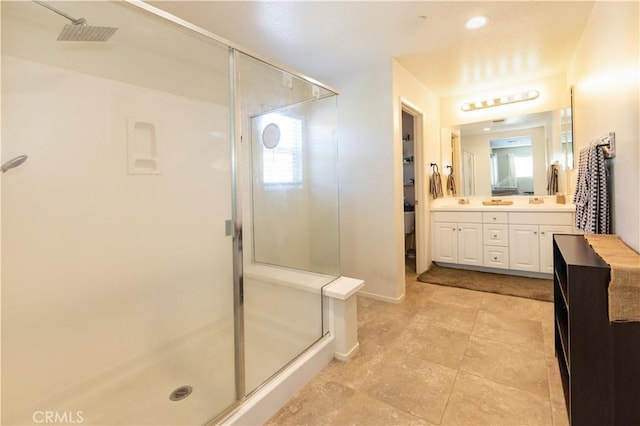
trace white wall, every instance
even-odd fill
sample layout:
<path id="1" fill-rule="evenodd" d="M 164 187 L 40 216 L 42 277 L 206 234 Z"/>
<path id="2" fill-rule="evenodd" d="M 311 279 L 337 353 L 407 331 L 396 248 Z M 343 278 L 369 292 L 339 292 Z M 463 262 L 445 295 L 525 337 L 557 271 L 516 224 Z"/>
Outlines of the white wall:
<path id="1" fill-rule="evenodd" d="M 2 240 L 2 185 L 3 173 L 0 173 L 0 324 L 1 326 L 2 310 L 2 297 L 1 293 L 2 285 L 2 246 L 1 242 Z M 2 403 L 1 405 L 2 397 L 2 370 L 0 367 L 0 419 L 2 419 L 3 414 Z M 2 152 L 2 138 L 0 134 L 0 161 L 3 161 Z M 0 83 L 2 80 L 2 57 L 0 54 Z M 2 106 L 0 101 L 0 130 L 1 128 Z M 3 356 L 2 349 L 2 345 L 0 344 L 0 361 Z M 0 52 L 1 54 L 2 39 L 1 30 L 0 33 Z M 0 325 L 0 343 L 2 342 L 2 328 Z M 2 8 L 0 5 L 0 23 L 2 20 Z"/>
<path id="2" fill-rule="evenodd" d="M 611 131 L 616 133 L 616 157 L 611 162 L 611 199 L 613 232 L 617 234 L 636 251 L 640 251 L 640 179 L 639 78 L 640 35 L 638 2 L 596 2 L 587 27 L 573 59 L 567 80 L 575 87 L 574 120 L 576 153 L 590 141 Z"/>
<path id="3" fill-rule="evenodd" d="M 394 198 L 394 207 L 396 207 L 396 220 L 403 228 L 402 177 L 402 114 L 401 101 L 405 101 L 422 112 L 422 135 L 416 135 L 416 155 L 422 159 L 420 164 L 415 163 L 416 181 L 416 197 L 418 201 L 416 208 L 416 220 L 417 272 L 422 273 L 430 267 L 431 261 L 429 194 L 429 176 L 425 171 L 430 170 L 429 163 L 434 162 L 439 164 L 440 170 L 444 173 L 444 166 L 440 161 L 441 157 L 440 144 L 440 103 L 439 98 L 420 82 L 394 59 L 393 64 L 393 116 L 394 136 L 392 141 L 394 148 L 394 187 L 397 192 Z M 399 249 L 395 256 L 401 256 L 400 263 L 401 278 L 404 283 L 404 254 L 402 247 L 404 235 L 402 228 L 399 233 L 395 244 Z"/>
<path id="4" fill-rule="evenodd" d="M 404 293 L 402 272 L 398 260 L 404 245 L 396 243 L 403 233 L 398 215 L 402 204 L 396 183 L 399 178 L 389 179 L 396 175 L 394 133 L 393 123 L 388 119 L 394 115 L 394 106 L 397 101 L 392 98 L 392 64 L 390 60 L 384 60 L 373 64 L 365 70 L 354 70 L 349 74 L 341 76 L 332 83 L 341 90 L 338 102 L 338 133 L 340 204 L 340 244 L 341 274 L 365 280 L 363 292 L 390 301 L 400 300 Z"/>
<path id="5" fill-rule="evenodd" d="M 3 357 L 4 393 L 3 407 L 16 409 L 137 356 L 142 356 L 198 328 L 220 321 L 232 326 L 233 305 L 231 255 L 231 239 L 224 236 L 224 220 L 231 217 L 229 119 L 229 108 L 10 57 L 3 56 L 2 158 L 10 158 L 19 153 L 29 154 L 29 160 L 3 177 L 2 234 Z M 127 122 L 132 119 L 156 124 L 158 161 L 161 174 L 133 175 L 127 173 Z"/>
<path id="6" fill-rule="evenodd" d="M 402 98 L 421 111 L 424 119 L 422 139 L 416 141 L 416 149 L 422 150 L 423 163 L 428 163 L 439 157 L 439 103 L 436 97 L 395 61 L 380 61 L 363 71 L 340 77 L 332 83 L 342 91 L 338 99 L 339 119 L 339 137 L 341 268 L 342 275 L 358 277 L 366 282 L 362 294 L 388 301 L 400 301 L 404 296 L 405 271 L 404 260 L 404 226 L 402 170 Z M 428 200 L 424 195 L 419 201 L 418 216 L 422 220 L 424 233 L 418 241 L 421 258 L 420 263 L 425 270 L 430 263 Z M 417 193 L 425 194 L 426 184 L 416 175 Z"/>

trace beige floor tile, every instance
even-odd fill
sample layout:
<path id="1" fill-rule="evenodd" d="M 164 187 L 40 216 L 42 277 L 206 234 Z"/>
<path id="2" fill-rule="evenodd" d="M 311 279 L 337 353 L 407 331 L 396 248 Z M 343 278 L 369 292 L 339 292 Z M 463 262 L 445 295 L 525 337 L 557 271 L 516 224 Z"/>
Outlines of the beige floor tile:
<path id="1" fill-rule="evenodd" d="M 267 424 L 274 425 L 299 424 L 313 425 L 332 424 L 345 425 L 406 424 L 537 425 L 554 424 L 564 426 L 568 424 L 563 392 L 554 352 L 553 307 L 551 303 L 493 294 L 446 287 L 415 281 L 415 274 L 407 273 L 406 298 L 396 305 L 358 296 L 359 352 L 348 362 L 334 361 L 318 375 L 286 406 Z"/>
<path id="2" fill-rule="evenodd" d="M 568 414 L 567 411 L 566 406 L 562 405 L 558 405 L 553 403 L 551 404 L 553 424 L 555 426 L 569 426 Z"/>
<path id="3" fill-rule="evenodd" d="M 391 350 L 401 353 L 410 354 L 415 357 L 456 369 L 458 368 L 469 340 L 469 334 L 435 326 L 423 325 L 415 326 L 415 323 L 411 323 L 399 337 L 395 342 Z"/>
<path id="4" fill-rule="evenodd" d="M 543 350 L 532 351 L 525 347 L 488 339 L 478 338 L 472 335 L 462 360 L 460 368 L 464 370 L 493 381 L 512 387 L 527 391 L 548 398 L 549 393 L 547 368 Z"/>
<path id="5" fill-rule="evenodd" d="M 463 371 L 461 371 L 458 376 L 442 420 L 442 425 L 546 425 L 550 425 L 552 421 L 549 403 L 546 398 L 488 380 Z"/>
<path id="6" fill-rule="evenodd" d="M 541 321 L 549 315 L 549 306 L 553 306 L 550 302 L 546 302 L 524 298 L 511 296 L 507 296 L 491 293 L 487 293 L 480 307 L 481 310 L 497 314 L 519 318 Z"/>
<path id="7" fill-rule="evenodd" d="M 354 390 L 337 383 L 316 380 L 306 386 L 286 405 L 273 416 L 266 425 L 311 425 L 330 424 L 333 419 L 337 416 L 339 412 L 348 402 L 351 397 L 355 394 Z"/>
<path id="8" fill-rule="evenodd" d="M 550 321 L 541 321 L 543 336 L 544 348 L 547 358 L 555 358 L 555 327 L 554 319 Z"/>
<path id="9" fill-rule="evenodd" d="M 410 325 L 412 327 L 423 327 L 434 326 L 469 334 L 471 331 L 475 322 L 477 314 L 477 309 L 469 308 L 456 305 L 446 304 L 429 301 L 424 306 L 413 318 Z"/>
<path id="10" fill-rule="evenodd" d="M 568 425 L 568 416 L 564 394 L 560 373 L 557 361 L 554 356 L 552 360 L 547 359 L 547 366 L 549 381 L 549 386 L 550 402 L 552 410 L 552 414 L 554 425 Z"/>
<path id="11" fill-rule="evenodd" d="M 379 425 L 383 426 L 400 425 L 431 425 L 426 421 L 418 417 L 412 415 L 362 393 L 358 392 L 352 397 L 351 397 L 332 422 L 333 425 Z"/>
<path id="12" fill-rule="evenodd" d="M 480 311 L 471 334 L 476 337 L 494 340 L 513 345 L 524 347 L 532 351 L 537 351 L 541 353 L 544 349 L 543 329 L 540 321 L 509 317 L 502 314 L 495 314 L 484 311 Z"/>
<path id="13" fill-rule="evenodd" d="M 367 345 L 371 341 L 380 346 L 389 346 L 396 339 L 418 311 L 417 309 L 408 309 L 400 304 L 396 305 L 379 301 L 377 301 L 367 308 L 358 311 L 358 339 L 361 345 Z"/>
<path id="14" fill-rule="evenodd" d="M 440 286 L 436 286 L 435 290 L 430 299 L 435 302 L 457 305 L 476 309 L 479 308 L 486 293 L 460 288 L 438 285 Z"/>
<path id="15" fill-rule="evenodd" d="M 376 399 L 435 424 L 439 423 L 456 375 L 455 370 L 405 354 L 390 352 L 376 368 L 374 372 L 363 384 L 360 390 Z"/>
<path id="16" fill-rule="evenodd" d="M 360 388 L 362 384 L 368 377 L 372 375 L 376 367 L 383 359 L 387 348 L 374 344 L 362 345 L 353 358 L 345 362 L 336 360 L 332 361 L 324 370 L 319 373 L 318 377 L 326 381 L 333 381 L 356 390 Z"/>
<path id="17" fill-rule="evenodd" d="M 414 281 L 410 281 L 406 283 L 406 294 L 405 298 L 403 302 L 410 306 L 415 307 L 422 308 L 430 299 L 433 294 L 436 290 L 438 286 L 430 284 Z"/>

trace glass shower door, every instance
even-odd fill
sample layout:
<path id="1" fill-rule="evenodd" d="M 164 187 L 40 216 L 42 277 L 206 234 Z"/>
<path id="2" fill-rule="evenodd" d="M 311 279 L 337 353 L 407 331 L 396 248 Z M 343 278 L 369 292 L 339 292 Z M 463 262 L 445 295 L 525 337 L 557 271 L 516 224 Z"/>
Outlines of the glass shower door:
<path id="1" fill-rule="evenodd" d="M 337 121 L 336 97 L 333 92 L 247 55 L 236 52 L 240 130 L 243 142 L 242 161 L 245 180 L 243 205 L 244 263 L 244 338 L 247 394 L 253 391 L 322 337 L 327 330 L 323 322 L 322 287 L 339 276 L 338 194 L 336 129 Z"/>
<path id="2" fill-rule="evenodd" d="M 203 424 L 236 402 L 232 237 L 225 234 L 225 221 L 233 217 L 228 47 L 121 2 L 50 2 L 51 6 L 75 17 L 84 17 L 90 25 L 114 27 L 116 31 L 105 41 L 57 41 L 58 36 L 67 21 L 36 2 L 2 1 L 2 162 L 27 154 L 27 161 L 1 175 L 2 309 L 2 424 L 80 423 L 85 424 Z"/>

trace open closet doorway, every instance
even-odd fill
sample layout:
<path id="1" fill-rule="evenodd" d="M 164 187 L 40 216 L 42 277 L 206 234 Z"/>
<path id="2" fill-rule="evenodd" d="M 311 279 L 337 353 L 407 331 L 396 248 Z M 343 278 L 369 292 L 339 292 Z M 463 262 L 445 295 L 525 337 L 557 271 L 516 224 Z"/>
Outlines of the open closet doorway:
<path id="1" fill-rule="evenodd" d="M 422 127 L 423 117 L 421 112 L 403 99 L 401 103 L 401 117 L 403 190 L 404 234 L 404 249 L 405 269 L 406 273 L 416 273 L 423 268 L 421 257 L 424 253 L 422 249 L 424 238 L 424 227 L 425 219 L 423 211 L 424 207 L 420 205 L 422 190 L 423 175 L 422 168 L 422 144 L 417 141 L 422 141 Z"/>

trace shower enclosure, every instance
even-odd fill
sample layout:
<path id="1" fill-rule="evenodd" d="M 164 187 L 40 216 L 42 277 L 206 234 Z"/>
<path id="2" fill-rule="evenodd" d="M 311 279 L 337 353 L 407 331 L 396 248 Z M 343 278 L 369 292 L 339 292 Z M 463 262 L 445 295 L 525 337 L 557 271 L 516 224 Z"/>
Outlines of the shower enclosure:
<path id="1" fill-rule="evenodd" d="M 339 276 L 336 147 L 336 93 L 329 88 L 272 65 L 208 33 L 143 4 L 123 2 L 46 2 L 51 6 L 92 25 L 114 29 L 105 41 L 67 41 L 55 39 L 68 21 L 35 2 L 3 1 L 0 5 L 2 24 L 2 162 L 1 185 L 2 363 L 2 424 L 80 423 L 85 424 L 201 424 L 218 421 L 328 332 L 323 316 L 322 287 Z"/>

